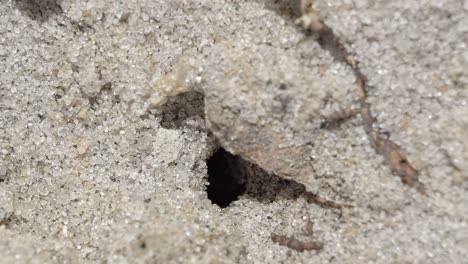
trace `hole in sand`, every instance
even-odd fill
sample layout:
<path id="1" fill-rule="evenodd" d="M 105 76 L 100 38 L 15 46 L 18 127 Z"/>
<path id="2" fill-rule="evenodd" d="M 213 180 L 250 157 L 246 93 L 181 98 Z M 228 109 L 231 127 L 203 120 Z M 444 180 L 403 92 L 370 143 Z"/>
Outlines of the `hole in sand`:
<path id="1" fill-rule="evenodd" d="M 227 207 L 232 202 L 238 199 L 239 196 L 245 192 L 246 182 L 245 174 L 242 171 L 242 166 L 240 163 L 240 158 L 229 153 L 222 148 L 220 148 L 207 160 L 208 172 L 208 178 L 209 184 L 207 189 L 208 197 L 213 203 L 223 208 Z"/>
<path id="2" fill-rule="evenodd" d="M 240 197 L 248 199 L 254 199 L 263 203 L 270 203 L 279 199 L 286 199 L 295 200 L 306 190 L 303 185 L 291 180 L 287 180 L 273 174 L 268 173 L 262 169 L 257 165 L 245 160 L 238 156 L 231 154 L 221 147 L 207 160 L 208 172 L 208 178 L 209 184 L 207 189 L 208 197 L 213 203 L 223 208 L 227 207 L 234 201 L 238 200 Z"/>

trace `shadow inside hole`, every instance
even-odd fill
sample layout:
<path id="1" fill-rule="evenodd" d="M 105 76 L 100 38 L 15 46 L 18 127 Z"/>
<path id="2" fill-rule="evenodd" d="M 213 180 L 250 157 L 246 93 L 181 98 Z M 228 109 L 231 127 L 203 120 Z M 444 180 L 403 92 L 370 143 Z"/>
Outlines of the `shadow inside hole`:
<path id="1" fill-rule="evenodd" d="M 208 160 L 207 164 L 208 168 L 208 178 L 209 184 L 207 189 L 208 197 L 213 203 L 223 208 L 229 206 L 231 202 L 238 200 L 240 196 L 257 200 L 263 203 L 270 203 L 279 199 L 286 199 L 295 200 L 306 190 L 303 185 L 291 180 L 287 180 L 273 174 L 269 174 L 258 166 L 228 152 L 220 147 Z"/>
<path id="2" fill-rule="evenodd" d="M 37 21 L 44 22 L 50 18 L 51 16 L 63 13 L 62 7 L 61 6 L 62 0 L 14 0 L 15 5 L 17 9 L 21 11 L 21 13 L 26 15 L 32 19 Z"/>
<path id="3" fill-rule="evenodd" d="M 204 97 L 202 93 L 194 91 L 186 93 L 173 97 L 169 98 L 167 102 L 163 105 L 161 109 L 162 114 L 161 127 L 168 129 L 178 129 L 182 128 L 184 124 L 187 120 L 198 116 L 204 121 Z"/>
<path id="4" fill-rule="evenodd" d="M 215 204 L 223 208 L 227 207 L 231 202 L 237 200 L 239 196 L 245 192 L 246 188 L 246 177 L 241 159 L 239 157 L 235 156 L 220 148 L 207 160 L 208 174 L 208 180 L 209 184 L 207 190 L 208 198 Z"/>

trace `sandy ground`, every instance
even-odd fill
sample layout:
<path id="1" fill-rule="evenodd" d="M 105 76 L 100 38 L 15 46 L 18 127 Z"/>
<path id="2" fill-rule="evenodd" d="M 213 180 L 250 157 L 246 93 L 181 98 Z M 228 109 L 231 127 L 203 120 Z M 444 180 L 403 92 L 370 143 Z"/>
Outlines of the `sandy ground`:
<path id="1" fill-rule="evenodd" d="M 368 99 L 379 130 L 404 149 L 426 191 L 425 195 L 403 184 L 371 146 L 359 115 L 333 130 L 302 139 L 301 143 L 312 146 L 307 153 L 315 174 L 300 181 L 307 189 L 324 197 L 353 205 L 344 209 L 323 208 L 294 195 L 298 184 L 283 181 L 273 174 L 250 178 L 248 190 L 225 209 L 213 204 L 207 196 L 208 173 L 207 160 L 218 146 L 205 121 L 205 109 L 211 109 L 202 96 L 219 88 L 230 87 L 243 71 L 227 71 L 226 66 L 252 70 L 260 80 L 274 79 L 297 80 L 296 89 L 287 92 L 299 106 L 308 104 L 308 83 L 312 81 L 316 94 L 332 94 L 331 111 L 355 105 L 354 78 L 349 69 L 320 46 L 294 23 L 297 14 L 289 10 L 288 1 L 260 0 L 173 0 L 110 1 L 104 0 L 2 0 L 0 8 L 0 263 L 468 263 L 468 0 L 383 1 L 349 0 L 315 2 L 316 11 L 341 39 L 359 63 L 371 86 Z M 313 240 L 323 244 L 324 249 L 300 252 L 271 241 L 272 233 L 309 241 L 306 225 L 310 221 L 314 223 Z M 245 109 L 260 109 L 255 121 L 261 120 L 262 98 L 245 97 Z M 292 126 L 301 115 L 301 108 L 290 107 L 286 113 Z M 243 83 L 248 88 L 264 84 L 253 79 Z M 226 98 L 238 98 L 236 93 L 226 93 Z"/>

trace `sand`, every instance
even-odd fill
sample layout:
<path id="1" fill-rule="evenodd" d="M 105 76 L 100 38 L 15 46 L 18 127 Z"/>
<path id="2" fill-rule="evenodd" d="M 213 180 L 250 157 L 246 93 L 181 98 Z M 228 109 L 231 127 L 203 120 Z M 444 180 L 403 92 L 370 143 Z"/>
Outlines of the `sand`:
<path id="1" fill-rule="evenodd" d="M 100 0 L 4 0 L 0 7 L 0 263 L 467 263 L 468 255 L 468 1 L 417 1 L 317 0 L 314 5 L 323 20 L 340 37 L 368 79 L 370 86 L 367 101 L 376 120 L 375 128 L 404 149 L 409 161 L 417 169 L 426 194 L 404 184 L 372 146 L 360 115 L 354 116 L 334 129 L 316 130 L 320 118 L 307 122 L 306 112 L 328 116 L 339 110 L 358 108 L 355 79 L 351 70 L 294 23 L 299 13 L 290 10 L 289 1 L 257 0 L 114 1 Z M 290 136 L 288 144 L 307 147 L 300 153 L 309 168 L 296 184 L 242 162 L 247 183 L 245 192 L 223 209 L 208 199 L 208 160 L 221 145 L 229 151 L 238 152 L 229 142 L 243 143 L 244 138 L 224 137 L 214 127 L 216 114 L 223 104 L 238 111 L 243 120 L 256 127 L 264 120 L 276 120 L 272 129 Z M 300 252 L 274 242 L 271 234 L 323 243 L 323 249 Z M 303 192 L 302 188 L 328 199 L 352 205 L 341 209 L 322 207 L 297 194 Z M 292 104 L 271 109 L 262 103 L 286 93 Z M 313 239 L 306 230 L 307 222 L 314 222 Z M 325 97 L 332 99 L 326 108 L 322 103 Z M 288 80 L 288 90 L 278 84 Z"/>

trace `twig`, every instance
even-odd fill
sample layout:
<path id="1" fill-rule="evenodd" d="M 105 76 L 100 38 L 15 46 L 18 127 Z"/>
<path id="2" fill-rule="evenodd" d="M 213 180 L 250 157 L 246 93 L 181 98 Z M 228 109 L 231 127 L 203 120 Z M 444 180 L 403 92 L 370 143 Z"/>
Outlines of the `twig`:
<path id="1" fill-rule="evenodd" d="M 272 233 L 271 236 L 272 241 L 282 246 L 285 246 L 291 249 L 295 250 L 299 252 L 315 250 L 320 250 L 323 248 L 323 244 L 318 242 L 310 241 L 306 241 L 304 242 L 297 239 L 293 237 L 289 237 Z M 311 239 L 313 238 L 313 224 L 310 220 L 306 225 L 306 230 Z"/>
<path id="2" fill-rule="evenodd" d="M 316 33 L 318 36 L 318 42 L 322 48 L 329 50 L 336 59 L 346 64 L 352 69 L 357 81 L 360 105 L 360 111 L 365 123 L 365 129 L 376 152 L 384 156 L 392 171 L 400 176 L 403 183 L 411 187 L 415 187 L 420 193 L 425 194 L 424 186 L 418 181 L 419 172 L 412 166 L 401 147 L 389 139 L 385 137 L 374 128 L 376 121 L 370 110 L 370 106 L 367 101 L 369 87 L 367 82 L 367 78 L 361 71 L 357 63 L 352 57 L 337 35 L 320 18 L 314 9 L 312 0 L 300 0 L 302 17 L 296 21 L 303 26 L 307 31 Z"/>

